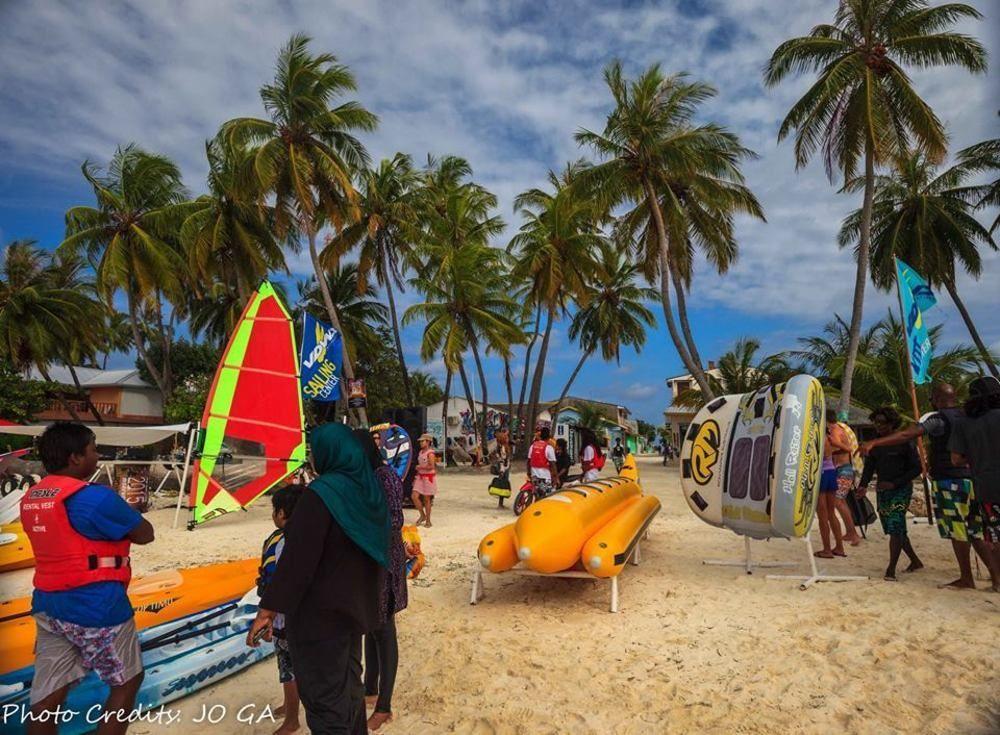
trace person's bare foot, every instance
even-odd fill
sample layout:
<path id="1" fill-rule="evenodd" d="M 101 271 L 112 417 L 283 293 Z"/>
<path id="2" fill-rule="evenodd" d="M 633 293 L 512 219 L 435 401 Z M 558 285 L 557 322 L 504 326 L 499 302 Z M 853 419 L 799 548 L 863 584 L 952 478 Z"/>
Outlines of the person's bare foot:
<path id="1" fill-rule="evenodd" d="M 977 589 L 973 580 L 967 580 L 960 578 L 949 583 L 939 585 L 939 588 L 944 589 L 953 589 L 957 590 L 972 589 Z"/>
<path id="2" fill-rule="evenodd" d="M 818 558 L 829 559 L 835 558 L 833 552 L 826 550 L 822 550 L 814 553 L 814 556 Z"/>
<path id="3" fill-rule="evenodd" d="M 995 593 L 1000 593 L 1000 584 L 994 584 L 987 590 Z"/>
<path id="4" fill-rule="evenodd" d="M 392 721 L 393 718 L 391 713 L 379 712 L 374 712 L 369 718 L 367 722 L 367 728 L 371 731 L 377 731 L 383 725 L 388 722 Z"/>
<path id="5" fill-rule="evenodd" d="M 855 535 L 855 536 L 849 538 L 845 538 L 845 542 L 846 540 L 852 546 L 856 546 L 860 545 L 862 540 L 860 536 Z"/>
<path id="6" fill-rule="evenodd" d="M 299 730 L 301 726 L 298 720 L 290 721 L 287 718 L 276 731 L 275 730 L 273 735 L 289 735 Z"/>
<path id="7" fill-rule="evenodd" d="M 908 573 L 912 573 L 924 568 L 924 565 L 919 561 L 915 561 L 910 563 L 904 571 Z"/>
<path id="8" fill-rule="evenodd" d="M 428 528 L 432 527 L 432 522 L 431 524 L 430 520 L 427 520 L 424 525 L 425 525 L 426 528 Z"/>
<path id="9" fill-rule="evenodd" d="M 285 705 L 281 704 L 272 711 L 272 714 L 277 718 L 283 718 L 285 714 Z"/>
<path id="10" fill-rule="evenodd" d="M 834 549 L 832 552 L 833 556 L 846 558 L 848 556 L 842 548 L 838 549 Z"/>
<path id="11" fill-rule="evenodd" d="M 891 572 L 887 571 L 884 576 L 884 581 L 891 582 L 896 582 L 897 580 L 896 575 L 895 577 L 895 572 Z"/>

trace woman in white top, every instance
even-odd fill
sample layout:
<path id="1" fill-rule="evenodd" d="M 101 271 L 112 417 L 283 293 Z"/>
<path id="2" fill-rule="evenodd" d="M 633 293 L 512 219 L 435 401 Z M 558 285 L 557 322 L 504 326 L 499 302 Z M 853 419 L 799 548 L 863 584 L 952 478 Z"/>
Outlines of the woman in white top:
<path id="1" fill-rule="evenodd" d="M 591 482 L 597 479 L 603 466 L 604 457 L 597 442 L 596 436 L 592 430 L 585 428 L 581 430 L 581 448 L 580 453 L 581 467 L 583 471 L 581 482 L 586 483 Z"/>

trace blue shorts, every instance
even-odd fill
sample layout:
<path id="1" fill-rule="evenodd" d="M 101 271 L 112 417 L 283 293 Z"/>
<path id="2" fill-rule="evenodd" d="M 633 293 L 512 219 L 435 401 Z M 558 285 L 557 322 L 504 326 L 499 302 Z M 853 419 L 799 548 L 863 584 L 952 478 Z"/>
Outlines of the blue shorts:
<path id="1" fill-rule="evenodd" d="M 837 480 L 838 474 L 836 468 L 832 469 L 826 469 L 822 471 L 820 485 L 820 493 L 836 493 L 838 485 Z"/>

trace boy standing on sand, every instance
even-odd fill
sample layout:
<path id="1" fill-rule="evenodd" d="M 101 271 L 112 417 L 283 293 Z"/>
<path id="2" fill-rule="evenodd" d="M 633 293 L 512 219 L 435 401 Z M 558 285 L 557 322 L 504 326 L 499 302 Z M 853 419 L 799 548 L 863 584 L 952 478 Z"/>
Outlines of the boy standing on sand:
<path id="1" fill-rule="evenodd" d="M 127 731 L 128 719 L 143 677 L 141 654 L 133 618 L 134 614 L 126 592 L 131 577 L 130 544 L 148 544 L 154 540 L 154 528 L 109 487 L 87 482 L 96 471 L 99 458 L 93 432 L 80 423 L 60 423 L 49 426 L 38 440 L 37 449 L 48 475 L 27 491 L 20 504 L 21 522 L 34 550 L 36 561 L 32 610 L 36 625 L 35 672 L 30 696 L 33 716 L 53 711 L 65 701 L 70 688 L 92 669 L 111 689 L 103 711 L 119 713 L 100 722 L 97 735 L 118 735 Z M 34 720 L 28 726 L 29 735 L 57 734 L 56 718 L 50 715 L 45 723 Z"/>
<path id="2" fill-rule="evenodd" d="M 284 530 L 305 487 L 304 485 L 290 484 L 280 488 L 272 496 L 272 518 L 276 530 L 270 534 L 263 544 L 257 587 L 258 596 L 262 596 L 273 575 L 285 543 Z M 283 716 L 283 722 L 274 735 L 289 735 L 300 728 L 299 715 L 300 700 L 294 674 L 291 656 L 285 630 L 284 614 L 277 614 L 272 624 L 272 638 L 274 646 L 279 677 L 283 690 L 283 703 L 274 713 L 279 716 Z"/>

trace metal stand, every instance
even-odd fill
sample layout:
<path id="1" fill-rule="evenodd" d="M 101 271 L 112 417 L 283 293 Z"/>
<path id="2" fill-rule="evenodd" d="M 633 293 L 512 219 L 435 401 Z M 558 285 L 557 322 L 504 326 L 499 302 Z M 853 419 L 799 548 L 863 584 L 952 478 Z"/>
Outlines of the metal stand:
<path id="1" fill-rule="evenodd" d="M 514 574 L 520 576 L 530 576 L 551 578 L 555 577 L 560 578 L 583 579 L 594 581 L 600 581 L 600 579 L 584 571 L 571 570 L 548 574 L 536 572 L 529 569 L 515 568 L 501 574 Z M 485 594 L 483 587 L 483 571 L 481 566 L 477 563 L 474 569 L 470 599 L 470 605 L 475 605 Z M 609 609 L 611 613 L 617 613 L 619 609 L 619 594 L 618 575 L 610 577 L 610 604 Z M 641 561 L 640 543 L 636 543 L 635 547 L 630 557 L 631 565 L 638 565 Z M 649 537 L 647 533 L 643 538 Z"/>
<path id="2" fill-rule="evenodd" d="M 807 535 L 804 539 L 810 564 L 811 576 L 791 575 L 767 575 L 766 579 L 786 579 L 803 580 L 799 586 L 800 590 L 806 590 L 815 583 L 824 582 L 868 581 L 871 578 L 867 576 L 834 576 L 822 574 L 817 570 L 816 560 L 811 542 L 811 538 Z"/>
<path id="3" fill-rule="evenodd" d="M 747 574 L 752 574 L 755 567 L 762 568 L 792 567 L 797 566 L 794 562 L 754 562 L 752 559 L 750 537 L 744 535 L 745 549 L 745 557 L 743 561 L 735 560 L 703 560 L 703 564 L 707 565 L 724 566 L 733 566 L 744 567 Z"/>
<path id="4" fill-rule="evenodd" d="M 189 429 L 189 438 L 187 450 L 185 457 L 184 468 L 182 473 L 173 523 L 172 528 L 176 528 L 178 523 L 182 502 L 185 495 L 185 485 L 192 459 L 192 455 L 199 430 L 196 425 L 192 424 Z"/>

